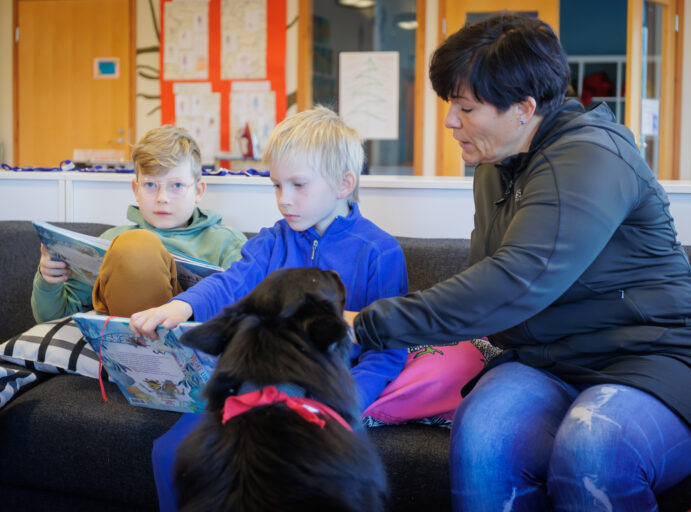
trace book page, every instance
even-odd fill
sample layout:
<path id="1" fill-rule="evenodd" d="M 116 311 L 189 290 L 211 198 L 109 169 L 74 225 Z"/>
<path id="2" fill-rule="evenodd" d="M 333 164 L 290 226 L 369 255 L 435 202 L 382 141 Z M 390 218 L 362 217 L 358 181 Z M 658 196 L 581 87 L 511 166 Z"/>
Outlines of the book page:
<path id="1" fill-rule="evenodd" d="M 98 353 L 109 376 L 117 385 L 132 405 L 182 412 L 200 412 L 205 406 L 201 393 L 213 370 L 216 358 L 184 346 L 178 340 L 184 330 L 199 324 L 185 323 L 170 331 L 159 329 L 159 340 L 134 335 L 129 328 L 129 319 L 99 315 L 78 313 L 73 316 L 75 322 L 90 345 Z M 105 334 L 100 335 L 106 320 Z"/>
<path id="2" fill-rule="evenodd" d="M 35 221 L 33 224 L 41 241 L 53 260 L 65 262 L 71 270 L 71 277 L 87 284 L 93 285 L 97 278 L 100 267 L 110 242 L 110 241 L 77 233 L 72 231 L 63 229 L 45 222 Z"/>

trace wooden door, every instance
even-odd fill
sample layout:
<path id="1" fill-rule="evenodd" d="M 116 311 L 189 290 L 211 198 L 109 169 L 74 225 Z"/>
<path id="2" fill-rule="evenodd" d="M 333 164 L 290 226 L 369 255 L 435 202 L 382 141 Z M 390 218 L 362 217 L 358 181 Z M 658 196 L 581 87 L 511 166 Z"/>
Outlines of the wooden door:
<path id="1" fill-rule="evenodd" d="M 15 0 L 18 40 L 15 45 L 14 161 L 19 166 L 57 166 L 62 159 L 73 159 L 73 149 L 119 150 L 129 160 L 129 145 L 134 135 L 134 74 L 133 69 L 135 45 L 134 0 Z M 117 78 L 110 64 L 98 68 L 94 63 L 97 58 L 118 59 Z"/>
<path id="2" fill-rule="evenodd" d="M 628 0 L 627 38 L 627 62 L 625 123 L 633 132 L 642 154 L 653 171 L 659 179 L 679 179 L 680 127 L 680 115 L 677 107 L 681 102 L 681 24 L 683 3 L 676 0 Z"/>
<path id="3" fill-rule="evenodd" d="M 538 17 L 552 27 L 557 35 L 559 34 L 559 0 L 439 0 L 440 27 L 440 43 L 447 37 L 461 28 L 466 22 L 466 18 L 471 15 L 471 19 L 481 14 L 504 10 L 510 10 L 520 12 L 536 12 Z M 464 175 L 464 164 L 461 158 L 461 151 L 457 142 L 453 139 L 451 131 L 441 126 L 448 110 L 448 104 L 440 100 L 437 104 L 438 140 L 438 147 L 436 169 L 436 175 L 453 176 Z"/>

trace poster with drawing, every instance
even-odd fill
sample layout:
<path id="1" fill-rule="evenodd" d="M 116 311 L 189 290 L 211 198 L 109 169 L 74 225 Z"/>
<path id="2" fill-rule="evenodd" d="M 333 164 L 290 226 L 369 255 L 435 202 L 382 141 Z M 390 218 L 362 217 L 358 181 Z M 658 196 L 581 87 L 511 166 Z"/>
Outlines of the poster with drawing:
<path id="1" fill-rule="evenodd" d="M 188 130 L 200 146 L 203 164 L 213 164 L 220 147 L 220 93 L 212 92 L 211 82 L 202 82 L 200 83 L 174 83 L 173 90 L 175 101 L 175 113 L 176 125 Z"/>
<path id="2" fill-rule="evenodd" d="M 163 77 L 167 80 L 202 79 L 208 79 L 209 73 L 209 23 L 208 19 L 209 7 L 208 0 L 178 1 L 164 3 L 164 38 L 165 44 L 163 66 Z"/>
<path id="3" fill-rule="evenodd" d="M 234 82 L 230 94 L 230 109 L 231 153 L 239 155 L 245 152 L 242 147 L 242 135 L 246 124 L 250 127 L 254 158 L 260 159 L 270 134 L 276 124 L 276 92 L 270 90 L 270 83 L 266 81 L 246 82 Z"/>
<path id="4" fill-rule="evenodd" d="M 399 112 L 399 52 L 340 52 L 339 57 L 339 112 L 347 124 L 357 129 L 365 140 L 398 140 Z"/>
<path id="5" fill-rule="evenodd" d="M 267 41 L 267 11 L 266 0 L 222 0 L 221 7 L 221 79 L 226 80 L 245 78 L 266 78 L 267 74 L 266 63 Z"/>

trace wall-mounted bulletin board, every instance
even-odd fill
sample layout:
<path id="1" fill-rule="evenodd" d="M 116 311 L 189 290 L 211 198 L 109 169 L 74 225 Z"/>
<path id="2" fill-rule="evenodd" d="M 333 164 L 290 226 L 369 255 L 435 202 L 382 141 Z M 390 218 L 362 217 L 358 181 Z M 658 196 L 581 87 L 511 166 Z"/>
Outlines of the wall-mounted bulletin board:
<path id="1" fill-rule="evenodd" d="M 255 157 L 260 156 L 272 128 L 285 117 L 287 99 L 285 89 L 286 0 L 161 0 L 161 120 L 163 124 L 174 124 L 190 131 L 201 146 L 203 163 L 212 163 L 219 151 L 240 155 L 240 136 L 248 124 L 257 149 Z"/>

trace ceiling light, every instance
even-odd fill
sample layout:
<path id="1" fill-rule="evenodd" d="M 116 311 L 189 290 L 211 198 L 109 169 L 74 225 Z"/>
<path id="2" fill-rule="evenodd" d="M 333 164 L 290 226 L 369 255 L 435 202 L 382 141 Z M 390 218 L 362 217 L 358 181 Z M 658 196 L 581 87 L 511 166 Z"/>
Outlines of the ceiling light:
<path id="1" fill-rule="evenodd" d="M 407 12 L 409 13 L 399 13 L 394 17 L 394 21 L 398 27 L 404 30 L 415 30 L 418 24 L 417 19 L 415 13 Z"/>
<path id="2" fill-rule="evenodd" d="M 373 7 L 375 3 L 375 0 L 337 0 L 337 2 L 340 6 L 358 8 L 362 9 L 367 8 Z"/>

